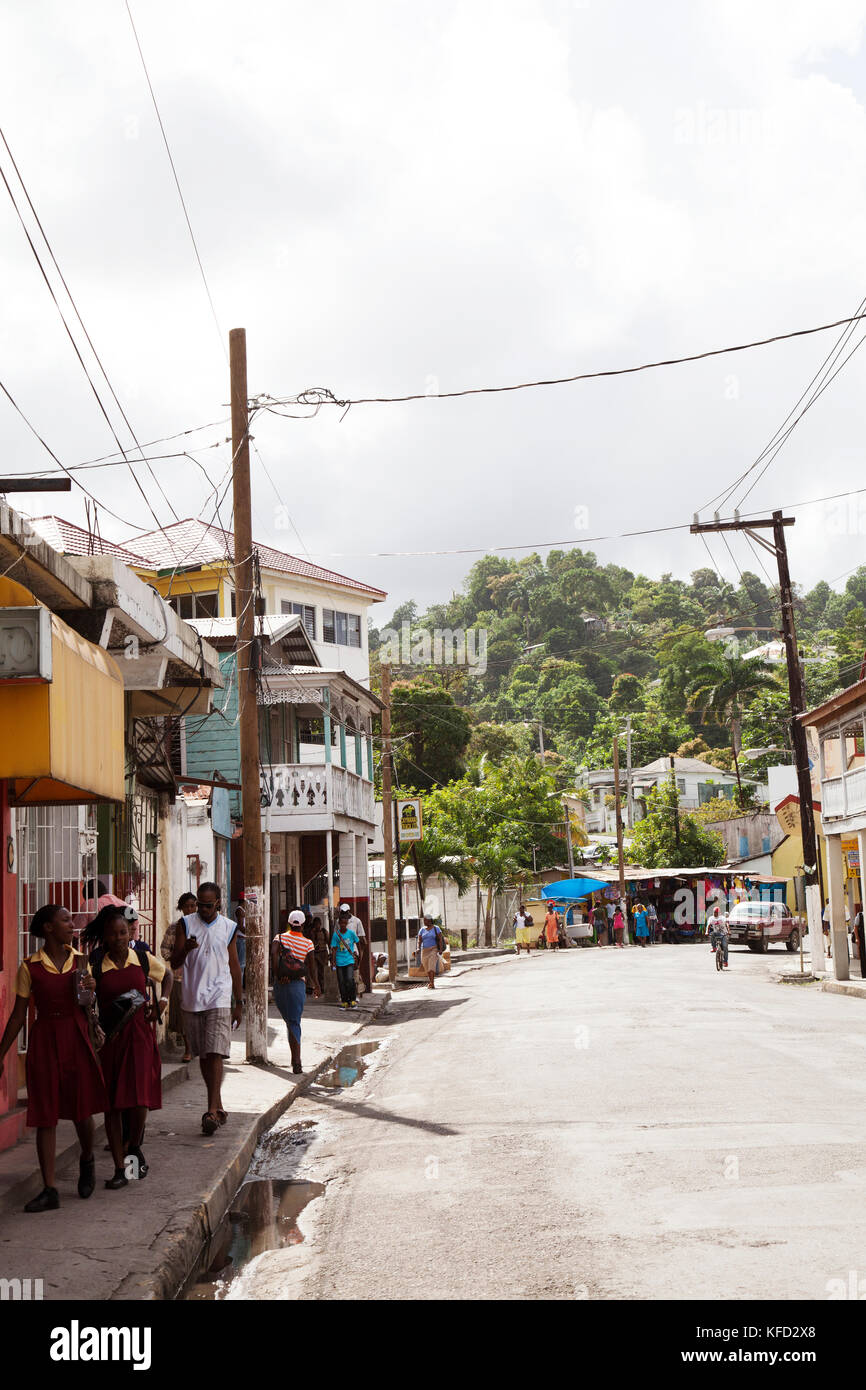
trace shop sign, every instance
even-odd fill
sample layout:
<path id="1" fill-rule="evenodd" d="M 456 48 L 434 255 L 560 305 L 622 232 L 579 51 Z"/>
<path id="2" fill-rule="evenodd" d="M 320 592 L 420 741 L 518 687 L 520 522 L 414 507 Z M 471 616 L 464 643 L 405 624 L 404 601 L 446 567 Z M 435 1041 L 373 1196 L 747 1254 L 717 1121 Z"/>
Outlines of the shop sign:
<path id="1" fill-rule="evenodd" d="M 0 682 L 52 681 L 51 615 L 43 606 L 0 608 Z"/>
<path id="2" fill-rule="evenodd" d="M 419 842 L 423 837 L 421 799 L 416 797 L 412 799 L 397 799 L 397 808 L 398 839 L 402 842 Z"/>

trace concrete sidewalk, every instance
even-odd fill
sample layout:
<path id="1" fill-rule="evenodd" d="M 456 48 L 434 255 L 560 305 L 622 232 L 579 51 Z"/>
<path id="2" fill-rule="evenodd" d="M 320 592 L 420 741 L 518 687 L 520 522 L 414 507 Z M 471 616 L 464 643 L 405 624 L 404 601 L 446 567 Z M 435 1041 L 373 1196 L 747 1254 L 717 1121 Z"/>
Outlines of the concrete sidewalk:
<path id="1" fill-rule="evenodd" d="M 203 1137 L 199 1123 L 207 1102 L 198 1064 L 164 1064 L 163 1108 L 150 1114 L 143 1149 L 151 1169 L 146 1179 L 116 1192 L 105 1190 L 104 1181 L 114 1173 L 101 1125 L 96 1129 L 97 1188 L 87 1202 L 77 1198 L 78 1148 L 72 1125 L 64 1121 L 58 1128 L 57 1182 L 61 1203 L 58 1211 L 27 1215 L 20 1208 L 42 1188 L 32 1136 L 0 1156 L 0 1278 L 42 1279 L 45 1299 L 171 1299 L 195 1266 L 203 1246 L 222 1220 L 248 1167 L 259 1138 L 346 1044 L 387 1006 L 391 993 L 381 986 L 361 998 L 357 1012 L 347 1012 L 333 1005 L 309 1001 L 302 1021 L 304 1076 L 292 1075 L 286 1027 L 272 1004 L 269 1009 L 268 1041 L 270 1066 L 247 1064 L 243 1029 L 232 1042 L 232 1058 L 227 1062 L 222 1097 L 230 1118 L 212 1137 Z"/>

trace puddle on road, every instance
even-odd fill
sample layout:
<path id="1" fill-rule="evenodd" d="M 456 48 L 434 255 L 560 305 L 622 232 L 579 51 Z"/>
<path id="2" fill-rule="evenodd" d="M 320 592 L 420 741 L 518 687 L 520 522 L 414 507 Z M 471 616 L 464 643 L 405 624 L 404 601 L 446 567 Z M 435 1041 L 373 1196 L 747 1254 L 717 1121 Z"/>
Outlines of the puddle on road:
<path id="1" fill-rule="evenodd" d="M 325 1191 L 324 1183 L 290 1179 L 255 1179 L 244 1184 L 237 1194 L 234 1203 L 207 1246 L 198 1267 L 179 1296 L 182 1301 L 211 1301 L 225 1299 L 232 1282 L 248 1262 L 263 1252 L 302 1243 L 304 1238 L 298 1226 L 298 1218 L 307 1205 Z"/>
<path id="2" fill-rule="evenodd" d="M 353 1085 L 364 1076 L 369 1067 L 364 1058 L 380 1049 L 381 1041 L 369 1041 L 361 1043 L 348 1045 L 340 1051 L 332 1065 L 318 1076 L 314 1084 L 329 1089 L 345 1089 Z"/>

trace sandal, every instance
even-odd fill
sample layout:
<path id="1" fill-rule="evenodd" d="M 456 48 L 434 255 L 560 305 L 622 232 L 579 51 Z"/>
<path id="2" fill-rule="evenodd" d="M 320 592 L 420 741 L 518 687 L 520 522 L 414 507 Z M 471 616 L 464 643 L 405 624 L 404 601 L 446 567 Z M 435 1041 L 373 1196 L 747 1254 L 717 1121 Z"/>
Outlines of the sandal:
<path id="1" fill-rule="evenodd" d="M 209 1136 L 215 1133 L 220 1123 L 217 1114 L 211 1110 L 203 1114 L 201 1122 L 202 1133 Z"/>
<path id="2" fill-rule="evenodd" d="M 220 1126 L 222 1126 L 226 1124 L 228 1116 L 226 1111 L 222 1110 L 217 1110 L 216 1113 Z"/>
<path id="3" fill-rule="evenodd" d="M 186 1064 L 191 1063 L 193 1059 L 191 1054 L 182 1056 L 181 1062 Z"/>

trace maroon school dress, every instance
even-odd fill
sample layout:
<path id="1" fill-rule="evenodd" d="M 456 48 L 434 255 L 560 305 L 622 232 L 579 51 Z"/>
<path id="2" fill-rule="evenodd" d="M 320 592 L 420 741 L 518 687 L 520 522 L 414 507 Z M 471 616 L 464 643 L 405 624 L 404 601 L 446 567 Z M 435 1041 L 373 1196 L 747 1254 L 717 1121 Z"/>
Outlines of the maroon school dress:
<path id="1" fill-rule="evenodd" d="M 119 1110 L 140 1106 L 153 1110 L 161 1108 L 161 1063 L 155 1037 L 142 1006 L 118 1032 L 106 1041 L 100 1055 L 109 1102 L 107 1108 Z M 128 964 L 120 969 L 111 968 L 106 971 L 104 964 L 96 987 L 100 1013 L 105 1012 L 116 997 L 133 989 L 147 996 L 147 980 L 139 964 Z"/>
<path id="2" fill-rule="evenodd" d="M 99 1063 L 90 1043 L 84 1010 L 77 1002 L 75 969 L 59 974 L 48 970 L 38 958 L 30 958 L 27 962 L 31 980 L 31 994 L 38 1013 L 30 1033 L 26 1062 L 28 1101 L 26 1124 L 31 1127 L 55 1127 L 61 1118 L 79 1122 L 106 1109 L 107 1096 Z"/>

